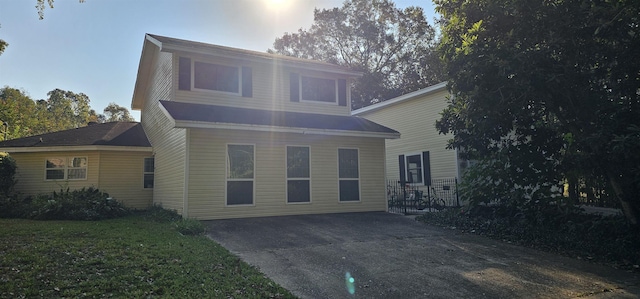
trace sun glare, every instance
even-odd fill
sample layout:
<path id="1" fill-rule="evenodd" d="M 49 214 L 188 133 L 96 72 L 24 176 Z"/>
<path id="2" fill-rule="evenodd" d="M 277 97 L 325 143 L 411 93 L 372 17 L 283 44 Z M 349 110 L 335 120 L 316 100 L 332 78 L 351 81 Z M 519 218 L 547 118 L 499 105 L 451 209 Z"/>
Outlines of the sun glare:
<path id="1" fill-rule="evenodd" d="M 263 0 L 263 1 L 265 5 L 269 10 L 276 11 L 283 11 L 287 9 L 290 5 L 292 0 Z"/>

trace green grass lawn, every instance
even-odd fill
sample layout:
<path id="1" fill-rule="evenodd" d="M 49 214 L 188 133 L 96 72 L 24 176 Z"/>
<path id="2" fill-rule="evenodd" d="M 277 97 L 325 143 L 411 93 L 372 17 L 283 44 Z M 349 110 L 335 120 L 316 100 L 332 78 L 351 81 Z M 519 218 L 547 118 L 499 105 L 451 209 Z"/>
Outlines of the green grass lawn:
<path id="1" fill-rule="evenodd" d="M 16 219 L 0 219 L 0 298 L 45 297 L 118 297 L 123 298 L 156 297 L 179 298 L 293 298 L 292 294 L 266 277 L 256 269 L 241 261 L 219 245 L 203 236 L 184 236 L 178 233 L 170 222 L 156 222 L 139 215 L 118 219 L 98 221 L 39 221 Z"/>

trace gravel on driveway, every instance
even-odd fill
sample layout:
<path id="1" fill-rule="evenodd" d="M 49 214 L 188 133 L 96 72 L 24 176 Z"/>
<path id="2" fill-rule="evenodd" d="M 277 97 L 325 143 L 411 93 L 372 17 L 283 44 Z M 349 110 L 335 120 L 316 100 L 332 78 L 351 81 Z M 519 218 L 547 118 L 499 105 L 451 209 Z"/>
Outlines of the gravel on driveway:
<path id="1" fill-rule="evenodd" d="M 208 236 L 250 264 L 256 266 L 269 277 L 301 298 L 601 298 L 640 298 L 640 278 L 637 274 L 505 243 L 483 237 L 420 223 L 408 217 L 381 212 L 251 218 L 205 221 Z"/>

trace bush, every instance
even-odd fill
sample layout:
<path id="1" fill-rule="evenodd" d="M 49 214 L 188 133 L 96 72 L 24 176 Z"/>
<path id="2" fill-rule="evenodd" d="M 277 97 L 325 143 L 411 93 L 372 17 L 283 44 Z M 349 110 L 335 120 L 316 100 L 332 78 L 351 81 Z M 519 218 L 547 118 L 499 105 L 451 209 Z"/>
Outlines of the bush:
<path id="1" fill-rule="evenodd" d="M 91 187 L 78 190 L 62 190 L 48 194 L 44 194 L 33 197 L 27 197 L 21 200 L 16 196 L 8 197 L 4 200 L 0 199 L 0 207 L 2 207 L 2 212 L 0 216 L 10 218 L 24 218 L 46 220 L 97 220 L 121 217 L 130 213 L 129 209 L 119 202 L 109 197 L 107 193 L 102 192 L 97 189 Z"/>
<path id="2" fill-rule="evenodd" d="M 633 269 L 640 264 L 640 235 L 626 220 L 623 216 L 605 216 L 581 213 L 579 210 L 561 211 L 554 207 L 545 209 L 525 210 L 508 207 L 504 205 L 494 206 L 475 206 L 470 210 L 454 209 L 439 213 L 427 213 L 419 219 L 425 222 L 448 227 L 464 231 L 487 236 L 493 238 L 566 255 L 609 263 L 625 268 Z"/>
<path id="3" fill-rule="evenodd" d="M 194 219 L 185 219 L 174 210 L 165 209 L 158 205 L 153 206 L 144 212 L 144 217 L 153 221 L 164 223 L 171 222 L 177 231 L 183 235 L 200 235 L 205 232 L 205 228 L 203 224 L 199 221 Z"/>
<path id="4" fill-rule="evenodd" d="M 186 235 L 200 235 L 204 233 L 205 232 L 205 228 L 203 224 L 199 221 L 194 219 L 182 219 L 174 223 L 176 227 L 176 228 L 181 234 Z"/>
<path id="5" fill-rule="evenodd" d="M 5 152 L 0 152 L 0 197 L 9 197 L 16 183 L 15 176 L 17 167 L 14 159 Z"/>

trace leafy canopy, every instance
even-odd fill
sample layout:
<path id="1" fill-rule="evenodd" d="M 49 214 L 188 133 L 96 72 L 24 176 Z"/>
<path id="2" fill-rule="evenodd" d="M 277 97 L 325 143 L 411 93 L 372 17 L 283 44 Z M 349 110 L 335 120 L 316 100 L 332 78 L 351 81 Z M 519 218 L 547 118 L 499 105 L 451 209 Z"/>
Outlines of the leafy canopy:
<path id="1" fill-rule="evenodd" d="M 377 101 L 381 101 L 437 83 L 441 80 L 441 64 L 435 53 L 435 30 L 426 21 L 422 7 L 408 7 L 403 10 L 396 8 L 392 1 L 384 0 L 346 0 L 341 8 L 314 10 L 314 24 L 308 29 L 299 29 L 297 33 L 286 33 L 274 41 L 274 48 L 269 52 L 302 58 L 318 60 L 338 64 L 363 73 L 363 77 L 357 80 L 351 94 L 352 108 L 359 108 Z"/>
<path id="2" fill-rule="evenodd" d="M 442 16 L 442 38 L 439 50 L 444 60 L 451 93 L 450 104 L 436 125 L 441 132 L 454 134 L 450 147 L 460 149 L 469 156 L 502 163 L 484 163 L 491 175 L 484 178 L 494 185 L 509 183 L 524 186 L 557 185 L 561 178 L 594 176 L 608 183 L 631 223 L 638 223 L 640 207 L 640 141 L 640 50 L 640 2 L 631 0 L 592 1 L 560 0 L 551 1 L 503 0 L 436 0 L 437 10 Z M 496 171 L 497 167 L 507 168 L 507 172 Z M 535 197 L 536 188 L 526 196 Z"/>

